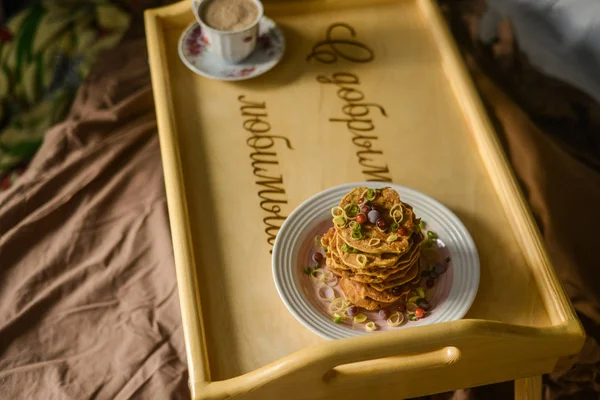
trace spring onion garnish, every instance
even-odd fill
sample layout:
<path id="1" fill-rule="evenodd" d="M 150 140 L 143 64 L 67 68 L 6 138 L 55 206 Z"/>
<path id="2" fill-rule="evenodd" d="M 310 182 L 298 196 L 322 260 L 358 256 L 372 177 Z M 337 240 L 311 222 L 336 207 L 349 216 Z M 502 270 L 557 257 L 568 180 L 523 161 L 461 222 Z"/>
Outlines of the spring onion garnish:
<path id="1" fill-rule="evenodd" d="M 432 239 L 437 239 L 438 237 L 438 236 L 435 232 L 431 231 L 427 231 L 427 236 Z"/>
<path id="2" fill-rule="evenodd" d="M 309 267 L 308 267 L 304 269 L 304 273 L 307 275 L 311 275 L 312 269 Z"/>
<path id="3" fill-rule="evenodd" d="M 337 206 L 336 206 L 331 209 L 331 214 L 333 217 L 344 216 L 345 216 L 345 212 L 344 211 L 341 207 Z"/>
<path id="4" fill-rule="evenodd" d="M 414 303 L 415 305 L 420 298 L 421 300 L 421 297 L 418 293 L 417 296 L 414 296 L 408 299 L 409 304 L 410 303 Z"/>
<path id="5" fill-rule="evenodd" d="M 396 241 L 398 239 L 398 235 L 394 233 L 390 235 L 389 235 L 387 239 L 385 240 L 390 243 Z"/>
<path id="6" fill-rule="evenodd" d="M 347 305 L 344 298 L 340 297 L 333 299 L 329 306 L 329 310 L 331 313 L 344 312 L 347 307 Z"/>
<path id="7" fill-rule="evenodd" d="M 419 227 L 421 230 L 425 229 L 427 224 L 426 223 L 425 221 L 421 220 L 419 223 Z"/>
<path id="8" fill-rule="evenodd" d="M 314 239 L 314 244 L 317 246 L 324 247 L 322 243 L 322 239 L 323 239 L 322 235 L 316 235 Z"/>
<path id="9" fill-rule="evenodd" d="M 338 282 L 338 278 L 336 276 L 332 276 L 332 278 L 326 281 L 325 284 L 330 287 L 334 287 L 336 286 Z"/>
<path id="10" fill-rule="evenodd" d="M 346 223 L 346 218 L 342 216 L 337 216 L 333 218 L 333 223 L 338 226 L 343 227 Z"/>
<path id="11" fill-rule="evenodd" d="M 410 321 L 418 321 L 418 318 L 413 314 L 414 315 L 410 315 L 409 318 Z"/>
<path id="12" fill-rule="evenodd" d="M 366 189 L 361 195 L 360 198 L 365 198 L 365 199 L 370 201 L 374 200 L 376 196 L 376 192 L 372 189 L 368 188 L 370 189 Z"/>
<path id="13" fill-rule="evenodd" d="M 321 247 L 326 248 L 327 248 L 327 244 L 328 244 L 324 237 L 322 235 L 320 238 L 320 243 Z"/>
<path id="14" fill-rule="evenodd" d="M 403 221 L 403 212 L 400 210 L 395 210 L 392 216 L 395 222 L 399 224 L 400 223 Z"/>
<path id="15" fill-rule="evenodd" d="M 362 232 L 359 230 L 353 230 L 351 234 L 352 239 L 357 240 L 362 238 Z"/>
<path id="16" fill-rule="evenodd" d="M 367 319 L 366 315 L 365 315 L 361 313 L 355 316 L 353 320 L 356 323 L 362 323 L 366 321 Z"/>
<path id="17" fill-rule="evenodd" d="M 399 326 L 404 320 L 404 315 L 398 312 L 394 312 L 394 313 L 390 315 L 387 319 L 388 326 L 389 325 L 393 327 Z"/>
<path id="18" fill-rule="evenodd" d="M 333 289 L 331 287 L 327 286 L 320 286 L 317 291 L 317 294 L 320 299 L 324 301 L 329 302 L 333 301 L 335 297 L 335 293 Z"/>
<path id="19" fill-rule="evenodd" d="M 391 207 L 389 214 L 393 218 L 395 222 L 399 224 L 402 221 L 403 217 L 403 211 L 402 204 L 398 203 Z"/>
<path id="20" fill-rule="evenodd" d="M 368 243 L 369 246 L 371 247 L 375 247 L 381 244 L 381 240 L 377 238 L 371 238 Z"/>
<path id="21" fill-rule="evenodd" d="M 334 313 L 334 315 L 333 322 L 337 323 L 341 323 L 344 319 L 344 317 L 340 314 L 338 313 Z"/>
<path id="22" fill-rule="evenodd" d="M 406 310 L 409 312 L 414 313 L 414 312 L 418 307 L 416 303 L 410 301 L 406 303 Z"/>
<path id="23" fill-rule="evenodd" d="M 451 262 L 451 258 L 450 257 L 446 257 L 445 261 L 447 262 L 445 263 L 450 263 Z"/>
<path id="24" fill-rule="evenodd" d="M 347 217 L 355 217 L 360 212 L 360 208 L 354 203 L 350 203 L 344 207 L 344 211 Z"/>
<path id="25" fill-rule="evenodd" d="M 330 272 L 329 271 L 325 271 L 321 269 L 316 269 L 312 271 L 311 276 L 316 280 L 320 282 L 323 282 L 327 280 L 327 276 L 326 272 Z"/>
<path id="26" fill-rule="evenodd" d="M 392 232 L 396 232 L 400 226 L 400 224 L 395 222 L 390 225 L 390 231 Z"/>
<path id="27" fill-rule="evenodd" d="M 356 257 L 357 262 L 362 266 L 364 267 L 365 266 L 367 262 L 367 258 L 366 255 L 362 254 L 358 254 Z"/>
<path id="28" fill-rule="evenodd" d="M 370 321 L 365 326 L 365 330 L 371 332 L 377 329 L 377 327 L 374 322 Z"/>
<path id="29" fill-rule="evenodd" d="M 425 294 L 424 290 L 420 287 L 416 289 L 417 293 L 421 298 L 425 298 Z"/>
<path id="30" fill-rule="evenodd" d="M 358 229 L 360 229 L 356 227 L 359 226 L 360 228 L 360 224 L 357 221 L 353 220 L 354 221 L 350 221 L 348 225 L 352 230 Z"/>

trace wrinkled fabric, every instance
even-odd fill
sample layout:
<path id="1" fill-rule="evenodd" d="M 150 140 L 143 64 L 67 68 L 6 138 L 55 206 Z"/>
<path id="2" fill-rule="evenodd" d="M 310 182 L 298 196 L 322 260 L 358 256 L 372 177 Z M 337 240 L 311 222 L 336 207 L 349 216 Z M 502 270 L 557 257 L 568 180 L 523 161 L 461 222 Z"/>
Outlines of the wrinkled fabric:
<path id="1" fill-rule="evenodd" d="M 188 398 L 186 363 L 156 124 L 144 41 L 125 45 L 109 54 L 81 88 L 67 120 L 49 131 L 42 147 L 23 176 L 6 192 L 0 196 L 0 397 L 10 399 L 128 399 L 132 398 L 165 399 Z"/>

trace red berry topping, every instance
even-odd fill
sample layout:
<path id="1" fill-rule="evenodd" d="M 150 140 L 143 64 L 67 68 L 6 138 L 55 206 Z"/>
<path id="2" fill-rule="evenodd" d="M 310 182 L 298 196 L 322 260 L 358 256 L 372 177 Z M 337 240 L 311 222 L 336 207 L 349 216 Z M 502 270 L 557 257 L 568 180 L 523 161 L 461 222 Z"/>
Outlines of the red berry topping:
<path id="1" fill-rule="evenodd" d="M 356 221 L 361 225 L 366 223 L 367 221 L 367 216 L 365 214 L 361 213 L 356 217 Z"/>

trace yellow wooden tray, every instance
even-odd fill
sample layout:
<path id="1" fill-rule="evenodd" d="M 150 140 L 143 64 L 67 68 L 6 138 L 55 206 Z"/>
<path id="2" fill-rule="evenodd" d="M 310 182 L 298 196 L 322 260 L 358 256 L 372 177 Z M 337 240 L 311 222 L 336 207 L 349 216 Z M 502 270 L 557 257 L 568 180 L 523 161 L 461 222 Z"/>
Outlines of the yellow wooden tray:
<path id="1" fill-rule="evenodd" d="M 237 83 L 213 81 L 190 72 L 178 58 L 177 45 L 180 34 L 193 20 L 188 1 L 146 12 L 146 29 L 189 367 L 191 392 L 194 399 L 248 398 L 257 399 L 332 399 L 401 398 L 541 374 L 563 367 L 583 343 L 584 333 L 555 274 L 535 224 L 500 145 L 436 5 L 430 0 L 334 0 L 322 1 L 267 3 L 264 11 L 279 24 L 287 40 L 287 52 L 278 67 L 258 78 Z M 276 292 L 271 273 L 270 250 L 279 225 L 299 203 L 313 194 L 337 184 L 366 179 L 389 180 L 418 190 L 440 200 L 461 218 L 475 240 L 481 259 L 481 282 L 475 302 L 464 320 L 328 342 L 304 328 L 286 309 Z M 351 107 L 362 102 L 366 108 Z"/>

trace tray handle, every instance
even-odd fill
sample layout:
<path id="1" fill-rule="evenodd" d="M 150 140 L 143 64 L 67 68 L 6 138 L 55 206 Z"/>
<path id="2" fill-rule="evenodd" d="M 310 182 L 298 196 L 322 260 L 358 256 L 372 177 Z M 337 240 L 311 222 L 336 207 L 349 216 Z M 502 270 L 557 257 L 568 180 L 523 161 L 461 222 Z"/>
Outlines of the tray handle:
<path id="1" fill-rule="evenodd" d="M 339 365 L 326 372 L 323 376 L 323 381 L 328 384 L 339 384 L 343 385 L 360 377 L 373 377 L 377 375 L 384 375 L 404 372 L 409 370 L 414 371 L 428 370 L 436 368 L 440 368 L 457 363 L 461 357 L 461 352 L 459 348 L 454 346 L 448 346 L 440 349 L 422 353 L 418 353 L 407 355 L 401 355 Z"/>
<path id="2" fill-rule="evenodd" d="M 312 392 L 320 393 L 320 398 L 328 398 L 329 393 L 350 392 L 364 383 L 378 381 L 386 375 L 392 374 L 457 367 L 463 362 L 475 368 L 482 353 L 487 357 L 503 357 L 507 360 L 522 360 L 524 353 L 531 359 L 544 359 L 570 355 L 579 351 L 585 338 L 578 320 L 572 319 L 559 325 L 539 327 L 513 325 L 494 321 L 472 320 L 461 320 L 436 324 L 414 329 L 381 333 L 326 342 L 298 351 L 268 365 L 243 375 L 222 381 L 195 381 L 191 388 L 195 399 L 224 399 L 239 395 L 245 399 L 277 398 L 283 392 L 292 393 L 310 387 Z"/>

